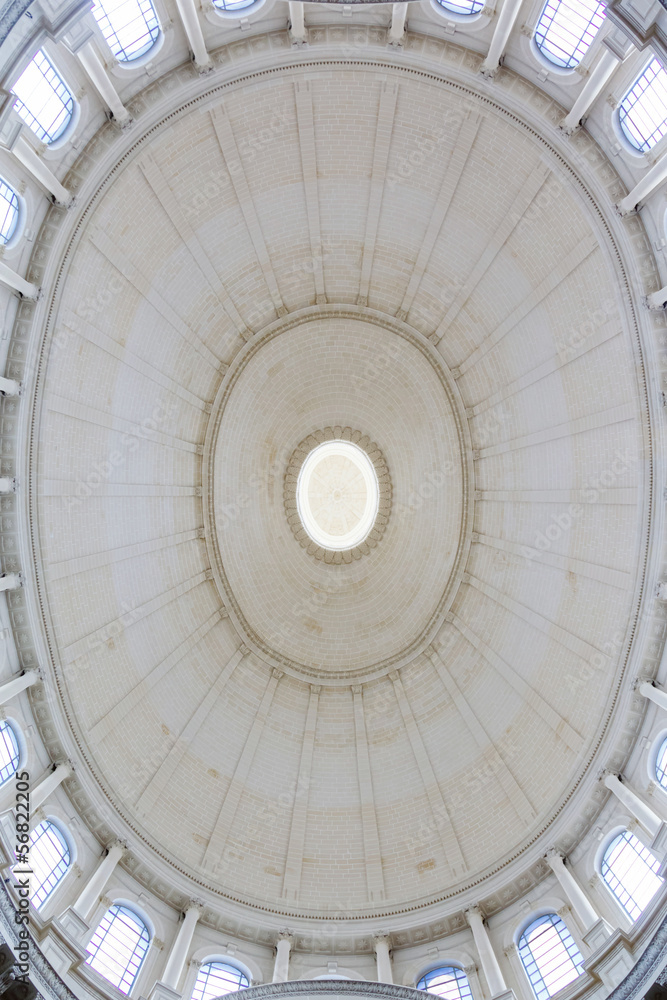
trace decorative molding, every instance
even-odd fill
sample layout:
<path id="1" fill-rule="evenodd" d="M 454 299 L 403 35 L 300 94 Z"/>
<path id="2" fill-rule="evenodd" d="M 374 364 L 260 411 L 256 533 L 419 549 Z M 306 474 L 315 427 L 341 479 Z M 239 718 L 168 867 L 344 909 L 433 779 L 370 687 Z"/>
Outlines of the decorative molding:
<path id="1" fill-rule="evenodd" d="M 283 503 L 287 520 L 296 539 L 309 554 L 322 561 L 336 564 L 349 563 L 369 554 L 382 538 L 389 520 L 392 504 L 392 484 L 385 458 L 378 445 L 360 431 L 347 427 L 334 426 L 315 431 L 301 441 L 291 456 L 284 475 Z M 367 537 L 363 542 L 349 550 L 337 551 L 325 549 L 312 540 L 306 531 L 299 516 L 296 493 L 299 474 L 302 466 L 310 453 L 321 444 L 335 440 L 352 442 L 365 453 L 374 466 L 379 488 L 379 503 L 377 516 Z"/>
<path id="2" fill-rule="evenodd" d="M 271 997 L 280 997 L 286 999 L 316 994 L 320 996 L 337 997 L 342 996 L 360 996 L 385 997 L 389 1000 L 423 1000 L 423 992 L 409 987 L 388 985 L 384 983 L 368 981 L 338 980 L 334 981 L 320 980 L 302 980 L 283 983 L 269 983 L 244 990 L 242 996 L 248 1000 L 264 1000 Z"/>
<path id="3" fill-rule="evenodd" d="M 249 623 L 231 587 L 225 569 L 216 528 L 215 491 L 207 486 L 215 481 L 215 452 L 225 410 L 236 384 L 256 354 L 278 337 L 313 320 L 351 319 L 376 326 L 401 338 L 417 350 L 429 363 L 440 381 L 454 418 L 460 452 L 464 457 L 471 454 L 470 431 L 464 416 L 460 394 L 443 359 L 428 339 L 404 322 L 374 309 L 353 305 L 329 303 L 299 309 L 271 323 L 255 336 L 235 358 L 217 393 L 206 435 L 203 474 L 205 483 L 203 508 L 208 550 L 215 582 L 224 605 L 229 608 L 230 618 L 240 636 L 244 637 L 257 656 L 270 666 L 277 666 L 292 676 L 309 683 L 314 679 L 322 680 L 321 670 L 290 658 L 268 643 Z M 401 667 L 412 661 L 437 634 L 456 595 L 469 552 L 472 527 L 472 507 L 470 503 L 472 463 L 464 458 L 462 462 L 463 484 L 463 511 L 456 553 L 451 572 L 438 602 L 421 633 L 406 646 L 381 661 L 363 665 L 354 672 L 344 669 L 327 671 L 327 682 L 335 686 L 347 686 L 357 679 L 370 680 L 383 676 L 391 667 Z"/>

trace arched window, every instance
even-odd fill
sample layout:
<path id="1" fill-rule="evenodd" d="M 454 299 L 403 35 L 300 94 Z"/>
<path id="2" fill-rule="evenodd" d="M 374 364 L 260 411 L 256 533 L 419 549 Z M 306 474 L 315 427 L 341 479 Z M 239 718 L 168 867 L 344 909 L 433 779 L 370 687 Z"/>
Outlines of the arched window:
<path id="1" fill-rule="evenodd" d="M 66 129 L 74 112 L 74 99 L 69 89 L 41 49 L 23 72 L 14 85 L 12 91 L 18 99 L 14 105 L 23 120 L 44 143 L 54 142 Z"/>
<path id="2" fill-rule="evenodd" d="M 665 738 L 658 749 L 655 766 L 655 772 L 657 780 L 661 787 L 667 790 L 667 738 Z"/>
<path id="3" fill-rule="evenodd" d="M 192 1000 L 206 1000 L 246 988 L 250 985 L 247 976 L 239 969 L 227 963 L 212 961 L 201 966 L 195 984 L 192 995 Z"/>
<path id="4" fill-rule="evenodd" d="M 605 5 L 599 0 L 547 0 L 539 19 L 535 31 L 535 42 L 545 58 L 556 65 L 570 70 L 578 65 L 588 49 L 604 20 L 605 14 Z"/>
<path id="5" fill-rule="evenodd" d="M 11 724 L 5 720 L 0 723 L 0 786 L 12 777 L 18 769 L 20 758 L 19 746 L 15 732 Z"/>
<path id="6" fill-rule="evenodd" d="M 601 874 L 604 880 L 630 917 L 636 921 L 664 881 L 657 874 L 659 862 L 637 838 L 626 830 L 612 840 L 605 851 L 601 866 Z"/>
<path id="7" fill-rule="evenodd" d="M 0 244 L 7 244 L 13 235 L 15 231 L 19 216 L 19 201 L 16 192 L 8 185 L 0 179 Z"/>
<path id="8" fill-rule="evenodd" d="M 471 15 L 479 13 L 484 8 L 484 0 L 437 0 L 438 4 L 445 9 L 461 15 Z"/>
<path id="9" fill-rule="evenodd" d="M 86 963 L 122 992 L 126 994 L 130 992 L 148 949 L 150 941 L 150 934 L 142 919 L 132 910 L 124 905 L 114 904 L 107 911 L 88 944 L 87 951 L 89 955 Z"/>
<path id="10" fill-rule="evenodd" d="M 40 908 L 64 876 L 71 864 L 71 859 L 69 847 L 62 833 L 52 822 L 47 820 L 40 823 L 30 835 L 30 866 L 34 874 L 31 883 L 31 901 L 36 908 Z"/>
<path id="11" fill-rule="evenodd" d="M 619 107 L 619 122 L 622 130 L 629 142 L 640 151 L 647 151 L 659 141 L 667 130 L 667 74 L 657 59 L 653 58 L 626 94 Z"/>
<path id="12" fill-rule="evenodd" d="M 441 967 L 430 971 L 423 976 L 417 984 L 417 988 L 437 995 L 448 1000 L 471 1000 L 471 992 L 467 977 L 462 970 L 454 967 Z"/>
<path id="13" fill-rule="evenodd" d="M 145 54 L 155 44 L 160 33 L 160 26 L 152 0 L 97 0 L 93 5 L 92 11 L 109 46 L 115 57 L 120 61 L 128 62 Z"/>
<path id="14" fill-rule="evenodd" d="M 235 10 L 247 7 L 256 2 L 256 0 L 212 0 L 215 7 L 221 10 Z"/>
<path id="15" fill-rule="evenodd" d="M 518 942 L 519 955 L 536 997 L 541 1000 L 551 997 L 567 984 L 580 976 L 583 971 L 583 959 L 569 931 L 561 918 L 553 912 L 536 919 L 525 928 Z"/>

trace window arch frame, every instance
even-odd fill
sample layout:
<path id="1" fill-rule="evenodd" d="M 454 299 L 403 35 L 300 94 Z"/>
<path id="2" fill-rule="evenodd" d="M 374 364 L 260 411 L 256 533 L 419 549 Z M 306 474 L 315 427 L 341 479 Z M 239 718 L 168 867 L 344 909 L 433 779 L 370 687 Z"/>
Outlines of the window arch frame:
<path id="1" fill-rule="evenodd" d="M 519 924 L 514 935 L 514 941 L 521 966 L 523 970 L 535 1000 L 547 1000 L 562 989 L 574 982 L 583 974 L 583 964 L 585 957 L 582 953 L 579 945 L 566 921 L 557 911 L 554 907 L 545 906 L 533 912 Z M 533 960 L 542 983 L 547 993 L 540 996 L 521 954 L 521 942 L 528 930 L 533 926 L 548 917 L 556 918 L 565 929 L 578 953 L 581 960 L 582 971 L 566 983 L 562 984 L 555 992 L 549 993 L 543 974 L 533 955 Z M 570 959 L 576 971 L 577 967 L 561 934 L 557 931 L 564 951 Z M 551 926 L 555 926 L 553 920 Z M 529 951 L 531 946 L 527 945 Z"/>
<path id="2" fill-rule="evenodd" d="M 242 989 L 250 987 L 253 981 L 253 975 L 251 970 L 234 956 L 224 955 L 217 953 L 213 955 L 208 955 L 200 961 L 198 969 L 188 993 L 189 1000 L 193 1000 L 195 990 L 201 971 L 205 966 L 218 964 L 232 968 L 244 975 L 248 982 L 248 987 L 239 987 Z M 223 994 L 215 994 L 218 996 Z"/>
<path id="3" fill-rule="evenodd" d="M 230 20 L 237 20 L 246 17 L 259 11 L 264 5 L 267 0 L 252 0 L 244 6 L 240 6 L 233 8 L 226 8 L 217 6 L 214 0 L 211 0 L 212 16 Z"/>
<path id="4" fill-rule="evenodd" d="M 456 972 L 460 972 L 467 986 L 470 998 L 472 999 L 472 988 L 468 976 L 459 960 L 449 960 L 445 959 L 437 962 L 433 962 L 423 968 L 415 978 L 415 988 L 421 992 L 429 993 L 430 991 L 425 987 L 420 987 L 419 983 L 432 973 L 448 970 L 452 970 Z M 459 988 L 459 1000 L 469 1000 L 462 993 Z M 440 995 L 434 993 L 430 995 Z"/>
<path id="5" fill-rule="evenodd" d="M 11 771 L 4 779 L 0 780 L 0 788 L 7 784 L 16 772 L 24 766 L 27 758 L 27 748 L 24 736 L 21 728 L 14 718 L 8 718 L 0 721 L 0 726 L 7 726 L 13 735 L 16 745 L 18 753 L 18 761 L 15 770 Z M 0 768 L 0 773 L 4 768 Z"/>
<path id="6" fill-rule="evenodd" d="M 2 185 L 6 186 L 13 194 L 16 200 L 17 206 L 17 211 L 14 223 L 9 236 L 3 244 L 1 236 L 0 238 L 0 246 L 6 250 L 10 250 L 15 246 L 22 236 L 25 224 L 26 210 L 25 199 L 3 173 L 0 177 L 0 194 Z"/>
<path id="7" fill-rule="evenodd" d="M 559 9 L 564 0 L 543 0 L 530 42 L 533 53 L 540 63 L 556 74 L 561 76 L 570 77 L 587 56 L 599 33 L 604 24 L 604 13 L 602 20 L 576 61 L 572 61 L 577 54 L 586 36 L 586 28 L 568 58 L 567 65 L 557 61 L 543 46 L 538 40 L 538 29 L 550 4 L 557 3 L 548 27 L 544 31 L 543 41 L 546 41 L 548 33 L 551 29 L 555 20 Z M 589 21 L 589 28 L 593 20 L 594 14 Z M 599 3 L 597 14 L 601 5 Z"/>
<path id="8" fill-rule="evenodd" d="M 644 908 L 636 918 L 631 915 L 605 878 L 602 869 L 608 850 L 617 838 L 625 833 L 634 836 L 626 823 L 616 825 L 602 840 L 596 853 L 595 862 L 595 870 L 616 905 L 624 915 L 630 924 L 634 925 L 649 906 L 659 891 L 659 887 Z M 635 837 L 643 849 L 651 853 L 639 839 Z"/>
<path id="9" fill-rule="evenodd" d="M 68 140 L 77 125 L 80 115 L 80 106 L 74 95 L 74 90 L 67 82 L 47 50 L 48 46 L 43 44 L 24 65 L 9 89 L 14 99 L 13 108 L 16 113 L 37 138 L 41 142 L 49 149 L 58 149 Z M 39 125 L 40 131 L 39 133 L 20 112 L 16 106 L 20 103 L 25 108 L 28 115 L 38 124 L 38 119 L 29 109 L 27 104 L 15 93 L 14 88 L 31 65 L 40 55 L 45 59 L 69 96 L 71 103 L 71 110 L 66 121 L 52 137 L 44 138 L 40 133 L 50 136 L 43 126 Z M 61 96 L 61 103 L 66 106 L 65 102 Z"/>
<path id="10" fill-rule="evenodd" d="M 663 745 L 667 745 L 667 728 L 663 727 L 657 731 L 657 735 L 652 740 L 646 760 L 648 780 L 655 784 L 659 788 L 661 792 L 667 795 L 667 784 L 662 785 L 657 773 L 658 769 L 658 762 Z M 665 210 L 665 231 L 667 234 L 667 210 Z M 667 781 L 667 766 L 665 769 L 665 780 Z"/>
<path id="11" fill-rule="evenodd" d="M 440 0 L 431 0 L 432 7 L 439 17 L 444 17 L 457 23 L 470 25 L 476 22 L 485 16 L 483 12 L 486 5 L 485 0 L 467 0 L 473 4 L 479 4 L 479 9 L 468 12 L 458 11 L 449 7 Z"/>
<path id="12" fill-rule="evenodd" d="M 665 117 L 662 123 L 665 127 L 665 131 L 650 145 L 645 148 L 638 146 L 632 140 L 623 126 L 622 108 L 624 103 L 654 61 L 658 61 L 654 54 L 642 66 L 640 70 L 634 72 L 617 107 L 612 111 L 612 119 L 614 130 L 620 139 L 625 151 L 636 157 L 644 158 L 647 153 L 655 149 L 659 144 L 667 141 L 667 124 L 667 102 L 665 106 Z M 663 72 L 667 73 L 667 69 L 663 66 Z"/>
<path id="13" fill-rule="evenodd" d="M 135 902 L 123 897 L 114 897 L 109 905 L 104 908 L 85 944 L 87 956 L 91 957 L 88 948 L 107 914 L 115 907 L 122 908 L 131 912 L 144 926 L 148 934 L 147 946 L 135 972 L 133 979 L 126 992 L 113 982 L 86 960 L 84 964 L 116 990 L 126 996 L 131 996 L 146 966 L 147 960 L 150 954 L 151 945 L 155 937 L 155 927 L 151 919 L 144 909 Z"/>
<path id="14" fill-rule="evenodd" d="M 99 39 L 100 43 L 107 47 L 115 61 L 116 68 L 131 70 L 142 67 L 151 61 L 163 46 L 166 37 L 163 25 L 163 18 L 158 10 L 157 0 L 149 0 L 157 23 L 157 32 L 151 44 L 138 54 L 128 59 L 122 59 L 117 55 L 108 39 L 100 22 L 92 9 L 97 6 L 104 7 L 104 0 L 95 0 L 91 9 L 96 35 Z M 116 36 L 122 49 L 117 30 L 112 27 L 112 34 Z M 112 24 L 108 15 L 105 10 L 105 15 L 110 26 Z M 141 6 L 142 0 L 136 0 L 138 6 Z"/>
<path id="15" fill-rule="evenodd" d="M 61 820 L 52 815 L 47 815 L 46 819 L 35 827 L 35 831 L 46 822 L 54 827 L 62 839 L 66 847 L 69 854 L 69 861 L 65 870 L 47 893 L 40 905 L 33 908 L 41 912 L 42 908 L 49 902 L 71 870 L 77 857 L 77 850 L 71 832 Z M 31 903 L 34 905 L 33 899 L 34 889 L 31 884 Z M 33 846 L 31 842 L 31 851 Z"/>

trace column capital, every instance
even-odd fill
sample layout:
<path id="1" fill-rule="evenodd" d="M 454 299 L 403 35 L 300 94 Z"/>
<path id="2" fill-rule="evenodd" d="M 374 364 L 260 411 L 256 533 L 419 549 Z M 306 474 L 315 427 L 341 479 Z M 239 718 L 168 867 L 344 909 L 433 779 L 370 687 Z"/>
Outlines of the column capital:
<path id="1" fill-rule="evenodd" d="M 373 946 L 376 951 L 379 944 L 386 944 L 387 948 L 391 948 L 391 938 L 389 934 L 382 933 L 378 933 L 373 936 Z"/>
<path id="2" fill-rule="evenodd" d="M 36 825 L 38 825 L 46 820 L 46 815 L 41 805 L 32 810 L 31 817 L 31 822 Z"/>
<path id="3" fill-rule="evenodd" d="M 551 846 L 547 851 L 545 855 L 545 859 L 552 869 L 560 864 L 565 864 L 565 854 L 560 850 L 554 846 Z"/>
<path id="4" fill-rule="evenodd" d="M 479 904 L 474 904 L 464 909 L 464 914 L 469 925 L 471 924 L 471 921 L 485 921 Z"/>
<path id="5" fill-rule="evenodd" d="M 203 911 L 206 904 L 201 900 L 197 898 L 191 898 L 186 905 L 183 911 L 184 915 L 191 911 L 196 911 L 199 917 Z"/>
<path id="6" fill-rule="evenodd" d="M 67 774 L 64 774 L 64 777 L 74 774 L 76 769 L 73 761 L 69 758 L 62 758 L 53 761 L 53 772 L 63 773 L 67 770 Z"/>
<path id="7" fill-rule="evenodd" d="M 118 838 L 116 838 L 108 843 L 105 848 L 107 856 L 113 848 L 121 851 L 121 857 L 129 850 L 128 846 L 125 842 Z"/>
<path id="8" fill-rule="evenodd" d="M 282 941 L 287 941 L 291 947 L 294 941 L 293 935 L 288 929 L 284 929 L 276 935 L 276 944 Z"/>

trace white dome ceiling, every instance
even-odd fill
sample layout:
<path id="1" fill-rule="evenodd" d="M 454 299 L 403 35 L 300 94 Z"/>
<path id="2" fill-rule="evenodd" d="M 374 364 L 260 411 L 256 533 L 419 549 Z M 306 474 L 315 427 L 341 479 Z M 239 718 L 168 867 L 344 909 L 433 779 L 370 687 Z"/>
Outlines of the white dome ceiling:
<path id="1" fill-rule="evenodd" d="M 257 338 L 237 358 L 222 387 L 212 418 L 211 441 L 203 459 L 209 471 L 210 536 L 213 562 L 225 601 L 249 644 L 275 665 L 301 678 L 343 683 L 384 674 L 390 666 L 409 662 L 439 630 L 460 578 L 466 544 L 468 476 L 460 402 L 455 413 L 457 393 L 436 352 L 423 340 L 384 321 L 321 305 Z M 380 543 L 348 565 L 328 565 L 295 542 L 283 502 L 283 481 L 294 449 L 308 433 L 342 424 L 362 432 L 378 445 L 392 481 L 392 507 Z"/>
<path id="2" fill-rule="evenodd" d="M 444 84 L 381 67 L 282 70 L 238 85 L 138 140 L 94 196 L 67 252 L 49 320 L 53 337 L 40 386 L 32 479 L 37 580 L 68 727 L 113 808 L 164 862 L 217 893 L 279 913 L 363 915 L 421 906 L 479 883 L 554 837 L 554 821 L 603 750 L 638 610 L 646 545 L 645 387 L 618 254 L 592 200 L 559 158 L 515 119 Z M 284 506 L 284 476 L 293 451 L 308 434 L 335 426 L 352 428 L 379 445 L 392 481 L 392 509 L 381 541 L 361 558 L 337 566 L 314 558 L 293 534 Z"/>

